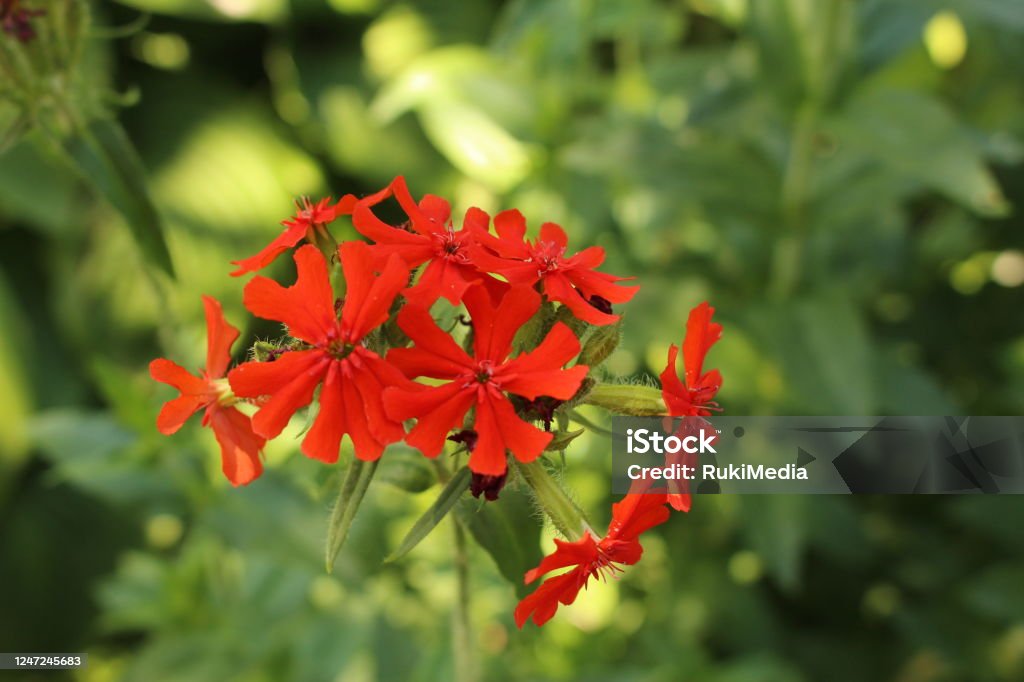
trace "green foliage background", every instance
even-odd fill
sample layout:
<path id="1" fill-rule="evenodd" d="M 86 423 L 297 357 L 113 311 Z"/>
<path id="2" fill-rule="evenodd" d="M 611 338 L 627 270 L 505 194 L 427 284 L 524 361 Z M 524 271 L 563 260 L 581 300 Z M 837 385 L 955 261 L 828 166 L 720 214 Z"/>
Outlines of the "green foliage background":
<path id="1" fill-rule="evenodd" d="M 692 305 L 707 298 L 717 307 L 726 333 L 710 359 L 726 376 L 720 399 L 729 414 L 1015 414 L 1024 406 L 1024 333 L 1020 207 L 1024 205 L 1024 8 L 1018 0 L 559 0 L 390 2 L 375 0 L 126 0 L 95 3 L 88 90 L 99 99 L 139 100 L 116 112 L 143 161 L 177 272 L 173 282 L 146 262 L 123 217 L 71 173 L 35 132 L 0 156 L 0 651 L 88 651 L 89 668 L 63 678 L 89 681 L 444 680 L 453 678 L 449 621 L 455 590 L 448 529 L 442 527 L 401 562 L 381 564 L 438 488 L 407 496 L 409 453 L 389 453 L 332 577 L 324 574 L 321 557 L 326 515 L 340 473 L 303 458 L 287 436 L 268 447 L 268 472 L 256 485 L 234 491 L 220 477 L 214 438 L 194 424 L 170 440 L 155 433 L 154 414 L 170 392 L 148 380 L 145 367 L 158 354 L 198 367 L 204 347 L 200 293 L 217 296 L 248 339 L 275 331 L 246 317 L 227 261 L 251 254 L 276 234 L 296 195 L 374 191 L 401 172 L 418 195 L 429 191 L 490 210 L 519 206 L 535 229 L 544 219 L 563 223 L 577 245 L 605 245 L 610 273 L 635 274 L 644 288 L 627 311 L 625 341 L 609 368 L 623 375 L 657 374 Z M 846 680 L 1012 680 L 1024 678 L 1024 503 L 1014 498 L 706 497 L 650 536 L 644 561 L 613 584 L 599 584 L 542 630 L 513 627 L 514 590 L 481 547 L 472 548 L 473 623 L 484 679 L 700 680 L 710 682 Z M 587 435 L 570 450 L 569 480 L 586 508 L 608 516 L 608 452 L 600 439 Z M 141 12 L 153 13 L 146 27 L 109 42 L 100 28 L 130 25 Z M 537 544 L 530 508 L 522 506 L 517 532 Z M 965 28 L 966 54 L 959 58 L 957 25 Z M 960 18 L 930 23 L 940 9 Z"/>

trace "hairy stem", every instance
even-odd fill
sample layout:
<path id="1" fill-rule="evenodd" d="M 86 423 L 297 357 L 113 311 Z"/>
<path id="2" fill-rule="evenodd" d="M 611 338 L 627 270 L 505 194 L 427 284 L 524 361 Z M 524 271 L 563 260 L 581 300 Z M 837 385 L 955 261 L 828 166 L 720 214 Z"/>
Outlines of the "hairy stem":
<path id="1" fill-rule="evenodd" d="M 571 541 L 579 540 L 590 527 L 583 512 L 547 470 L 540 459 L 527 463 L 517 463 L 518 469 L 532 490 L 539 505 L 559 533 Z"/>

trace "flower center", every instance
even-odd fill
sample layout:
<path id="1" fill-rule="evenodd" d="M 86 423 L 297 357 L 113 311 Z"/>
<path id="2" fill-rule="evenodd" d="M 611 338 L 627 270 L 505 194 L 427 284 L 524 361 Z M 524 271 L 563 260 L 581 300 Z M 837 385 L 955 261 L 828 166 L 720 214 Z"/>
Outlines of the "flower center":
<path id="1" fill-rule="evenodd" d="M 532 250 L 532 258 L 541 272 L 550 272 L 558 270 L 560 268 L 564 251 L 564 247 L 552 242 L 538 242 Z"/>
<path id="2" fill-rule="evenodd" d="M 438 255 L 444 258 L 462 263 L 468 263 L 468 257 L 462 250 L 463 245 L 462 241 L 456 233 L 449 228 L 443 231 L 435 232 L 434 237 L 436 244 L 436 251 Z"/>
<path id="3" fill-rule="evenodd" d="M 482 384 L 490 383 L 494 373 L 493 363 L 489 360 L 479 361 L 475 376 L 476 381 Z"/>
<path id="4" fill-rule="evenodd" d="M 353 344 L 340 339 L 335 339 L 330 342 L 326 348 L 327 353 L 337 360 L 342 360 L 349 356 L 357 347 Z"/>

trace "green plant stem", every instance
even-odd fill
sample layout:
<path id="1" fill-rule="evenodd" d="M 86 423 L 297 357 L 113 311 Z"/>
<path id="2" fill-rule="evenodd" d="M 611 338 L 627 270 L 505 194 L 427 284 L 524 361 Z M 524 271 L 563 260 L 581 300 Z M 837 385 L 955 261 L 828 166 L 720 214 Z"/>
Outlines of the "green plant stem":
<path id="1" fill-rule="evenodd" d="M 455 608 L 452 621 L 452 641 L 455 671 L 455 679 L 459 682 L 475 682 L 479 679 L 473 642 L 470 617 L 470 582 L 468 552 L 465 531 L 454 515 L 451 520 L 454 535 L 453 558 L 457 589 Z"/>
<path id="2" fill-rule="evenodd" d="M 810 62 L 806 95 L 795 116 L 790 150 L 783 176 L 780 201 L 780 214 L 786 233 L 778 240 L 773 255 L 772 274 L 768 290 L 774 299 L 781 300 L 789 298 L 799 286 L 802 275 L 808 228 L 806 214 L 814 157 L 814 140 L 821 117 L 831 95 L 836 75 L 836 53 L 841 25 L 842 0 L 825 0 L 824 30 L 818 35 L 814 55 L 807 55 Z"/>
<path id="3" fill-rule="evenodd" d="M 584 513 L 546 469 L 542 461 L 539 459 L 529 463 L 517 463 L 518 470 L 532 490 L 538 504 L 560 534 L 570 541 L 579 540 L 591 528 Z"/>

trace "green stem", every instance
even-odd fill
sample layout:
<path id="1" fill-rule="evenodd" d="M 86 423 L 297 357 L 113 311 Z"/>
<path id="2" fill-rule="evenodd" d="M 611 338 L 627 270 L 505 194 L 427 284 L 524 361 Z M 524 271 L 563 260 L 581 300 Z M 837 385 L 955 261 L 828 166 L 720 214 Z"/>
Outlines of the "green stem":
<path id="1" fill-rule="evenodd" d="M 475 682 L 479 679 L 471 632 L 470 607 L 470 583 L 468 553 L 465 532 L 458 520 L 453 515 L 451 522 L 454 534 L 453 558 L 457 587 L 457 594 L 452 623 L 452 641 L 455 670 L 456 682 Z"/>
<path id="2" fill-rule="evenodd" d="M 539 459 L 529 463 L 517 463 L 518 470 L 531 488 L 540 507 L 561 535 L 572 541 L 578 540 L 583 537 L 585 532 L 590 531 L 590 526 L 583 512 L 547 470 L 542 461 Z"/>
<path id="3" fill-rule="evenodd" d="M 814 140 L 822 114 L 832 93 L 836 73 L 837 50 L 842 22 L 842 0 L 826 0 L 824 26 L 814 47 L 814 54 L 805 55 L 811 67 L 808 74 L 807 93 L 795 116 L 790 150 L 783 176 L 780 200 L 780 214 L 786 233 L 777 242 L 773 255 L 772 274 L 769 289 L 772 296 L 779 300 L 789 298 L 799 286 L 802 275 L 808 228 L 806 213 L 814 160 Z"/>

